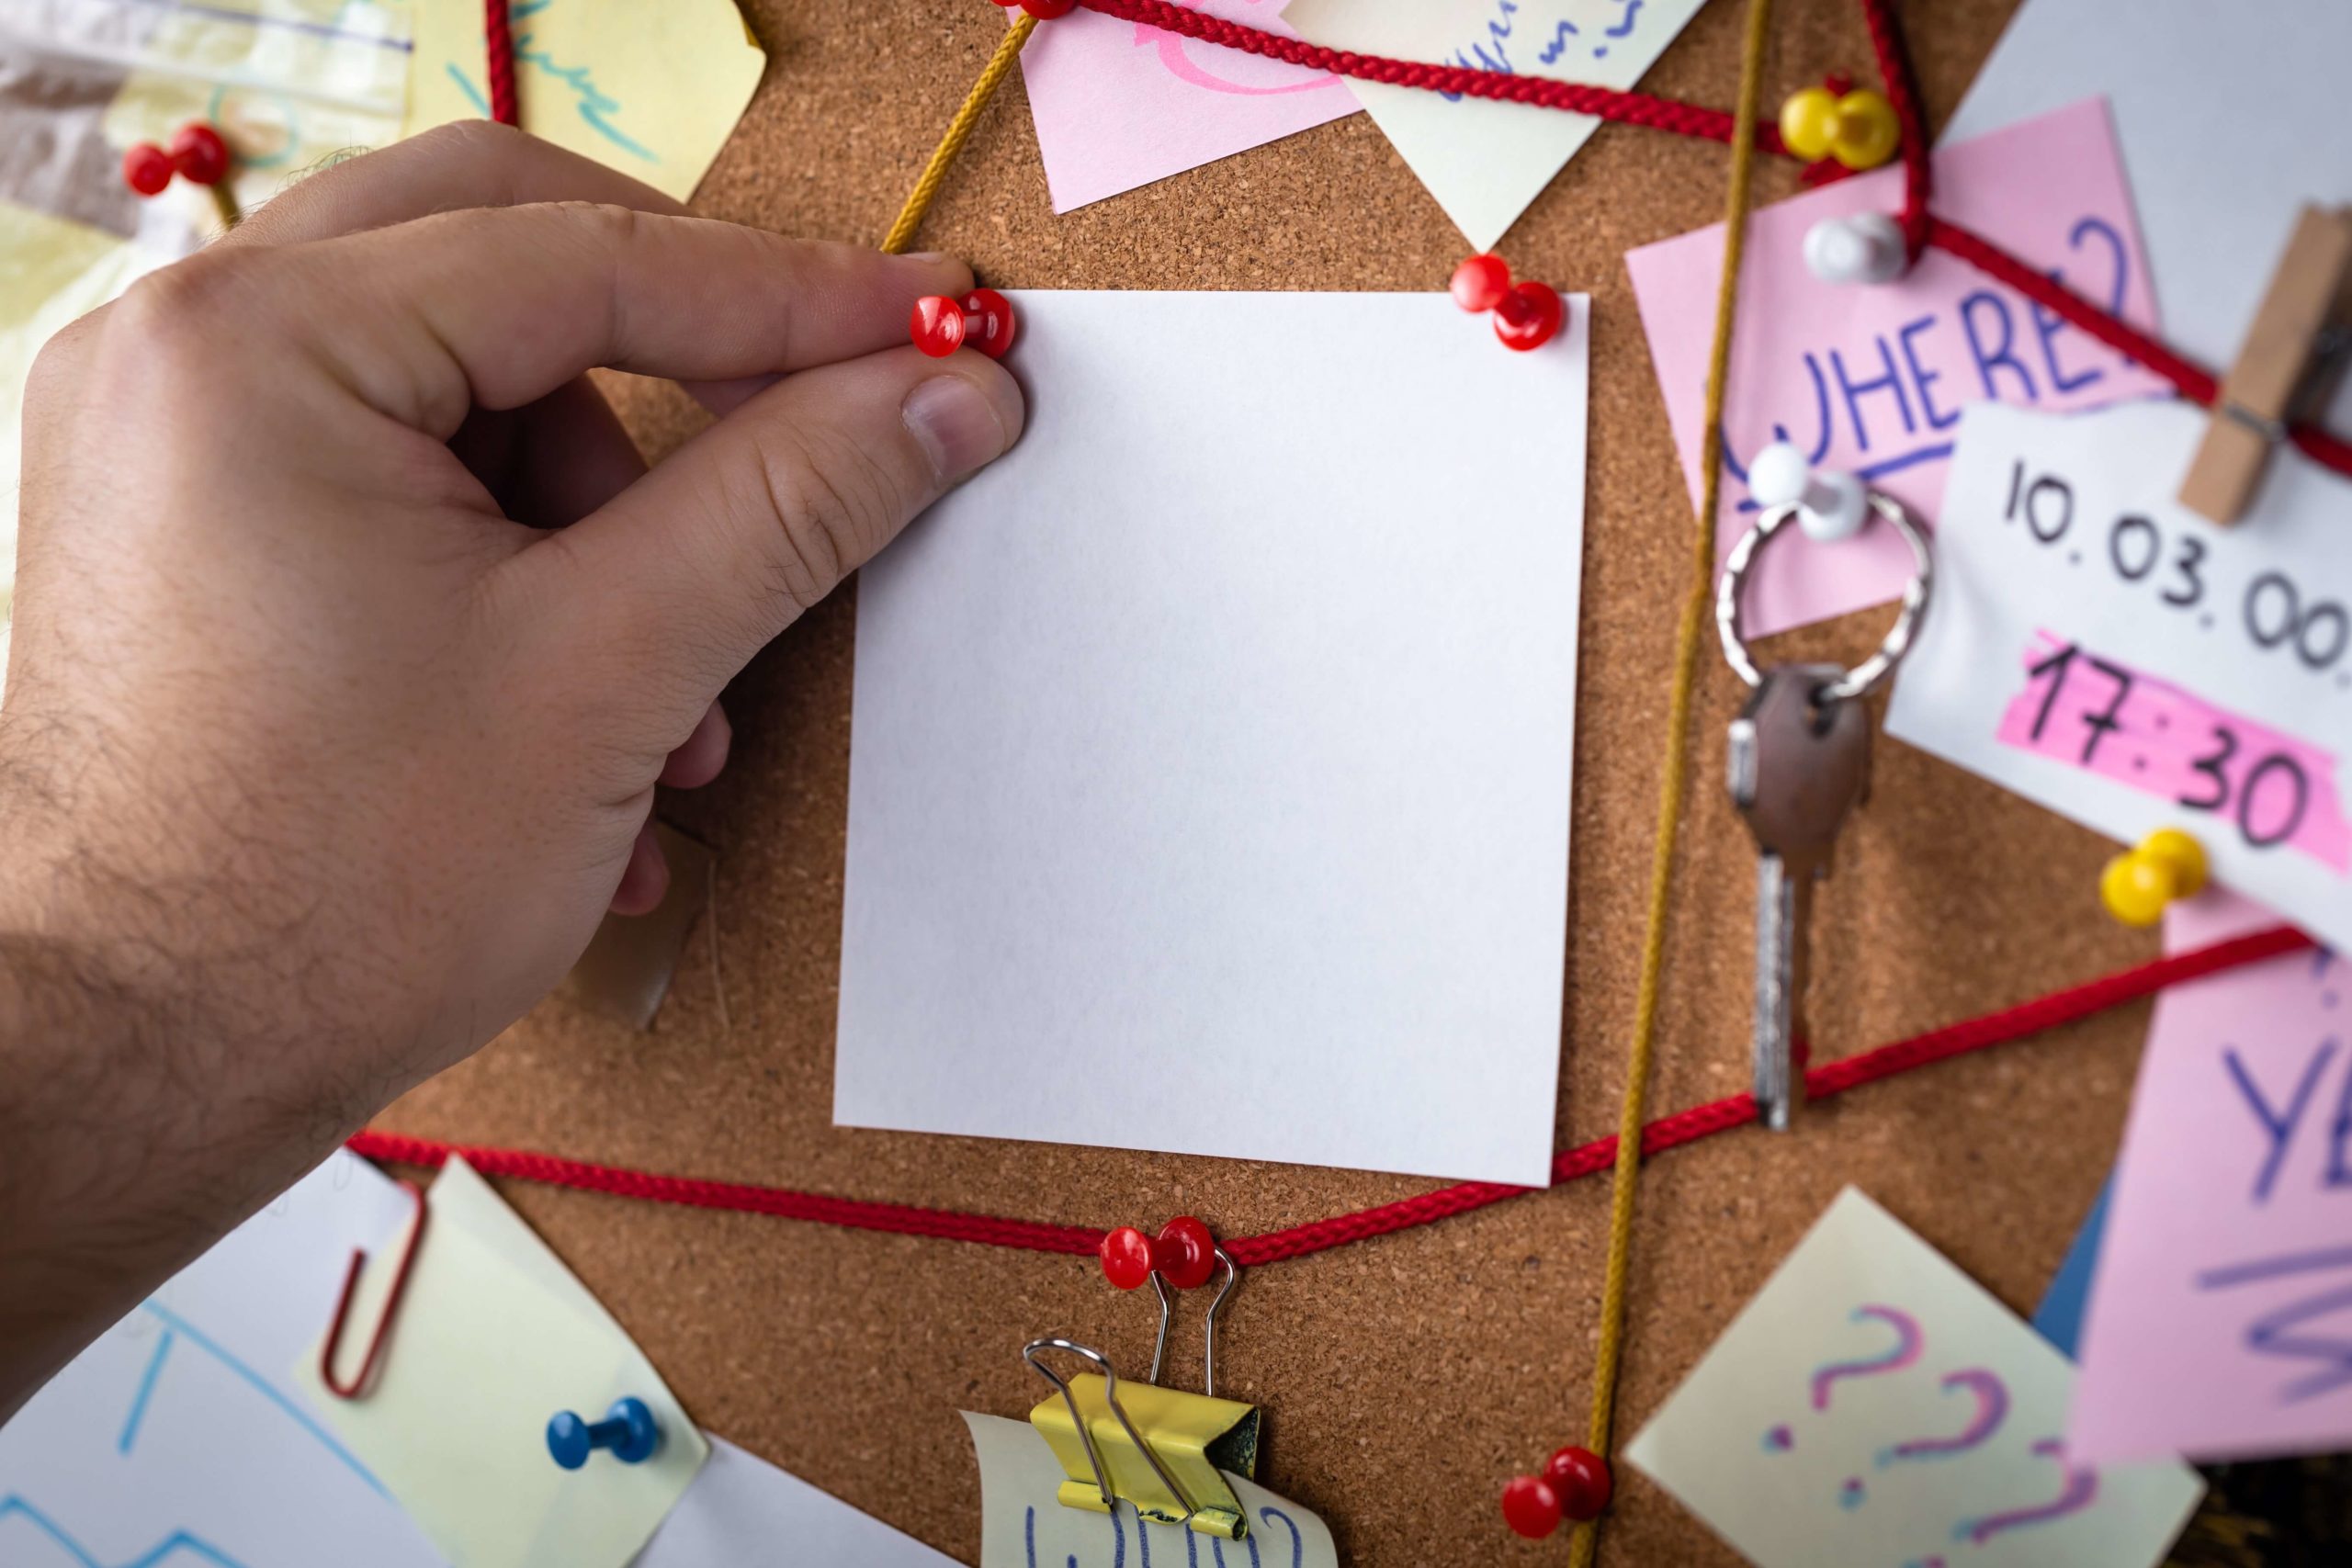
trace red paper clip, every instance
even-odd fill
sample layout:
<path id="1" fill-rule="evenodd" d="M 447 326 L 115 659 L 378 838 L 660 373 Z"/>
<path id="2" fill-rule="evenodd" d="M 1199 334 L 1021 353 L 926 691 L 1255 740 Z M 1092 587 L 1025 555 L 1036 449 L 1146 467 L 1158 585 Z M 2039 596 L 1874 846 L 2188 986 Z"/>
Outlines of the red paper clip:
<path id="1" fill-rule="evenodd" d="M 339 1381 L 335 1370 L 337 1355 L 356 1286 L 368 1257 L 364 1249 L 355 1248 L 321 1354 L 320 1373 L 322 1383 L 334 1396 L 347 1401 L 358 1399 L 370 1381 L 384 1352 L 394 1319 L 412 1272 L 428 1213 L 424 1192 L 412 1182 L 401 1181 L 415 1201 L 416 1212 L 385 1303 L 384 1310 L 356 1376 L 347 1383 Z"/>

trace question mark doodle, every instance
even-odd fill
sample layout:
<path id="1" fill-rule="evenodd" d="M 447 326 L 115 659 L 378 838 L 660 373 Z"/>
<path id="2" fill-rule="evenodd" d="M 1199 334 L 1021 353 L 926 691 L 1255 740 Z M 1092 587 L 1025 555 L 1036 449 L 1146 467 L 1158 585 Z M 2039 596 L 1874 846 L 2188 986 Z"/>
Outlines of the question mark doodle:
<path id="1" fill-rule="evenodd" d="M 2032 1454 L 2055 1460 L 2064 1467 L 2064 1485 L 2057 1497 L 2046 1504 L 1989 1515 L 1976 1519 L 1962 1519 L 1954 1528 L 1952 1540 L 1980 1545 L 1994 1535 L 2068 1517 L 2092 1506 L 2098 1495 L 2098 1478 L 2096 1471 L 2065 1465 L 2064 1444 L 2056 1438 L 2046 1438 L 2032 1444 Z"/>
<path id="2" fill-rule="evenodd" d="M 1878 1356 L 1822 1365 L 1810 1379 L 1811 1405 L 1816 1412 L 1827 1410 L 1832 1388 L 1839 1380 L 1891 1373 L 1913 1365 L 1922 1354 L 1923 1337 L 1916 1319 L 1897 1308 L 1877 1304 L 1865 1304 L 1853 1310 L 1849 1320 L 1857 1323 L 1873 1319 L 1886 1324 L 1895 1331 L 1895 1343 Z M 1794 1448 L 1794 1434 L 1787 1424 L 1778 1424 L 1768 1429 L 1761 1439 L 1764 1452 L 1785 1452 Z M 1851 1482 L 1844 1506 L 1853 1507 L 1860 1503 L 1860 1481 Z"/>
<path id="3" fill-rule="evenodd" d="M 1811 1379 L 1811 1403 L 1815 1411 L 1826 1411 L 1829 1405 L 1831 1388 L 1841 1379 L 1888 1374 L 1911 1366 L 1919 1359 L 1924 1342 L 1917 1320 L 1896 1308 L 1867 1303 L 1855 1309 L 1849 1319 L 1857 1323 L 1871 1318 L 1888 1325 L 1896 1332 L 1895 1345 L 1876 1357 L 1826 1364 L 1815 1371 Z"/>
<path id="4" fill-rule="evenodd" d="M 2009 1408 L 2009 1394 L 1999 1376 L 1984 1369 L 1965 1369 L 1946 1376 L 1939 1386 L 1946 1392 L 1964 1388 L 1976 1397 L 1976 1413 L 1960 1432 L 1949 1438 L 1923 1437 L 1906 1439 L 1879 1452 L 1876 1463 L 1883 1468 L 1903 1461 L 1948 1457 L 1973 1450 L 1988 1440 L 2000 1427 Z"/>

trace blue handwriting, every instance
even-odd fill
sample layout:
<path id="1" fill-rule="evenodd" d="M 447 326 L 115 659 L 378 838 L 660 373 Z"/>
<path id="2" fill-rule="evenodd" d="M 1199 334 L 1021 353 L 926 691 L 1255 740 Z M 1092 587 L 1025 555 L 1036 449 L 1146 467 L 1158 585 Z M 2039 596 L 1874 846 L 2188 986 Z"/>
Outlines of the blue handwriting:
<path id="1" fill-rule="evenodd" d="M 1521 7 L 1519 0 L 1495 0 L 1494 13 L 1487 18 L 1482 34 L 1452 53 L 1451 61 L 1462 68 L 1516 74 L 1509 48 L 1516 28 L 1515 17 Z M 1539 65 L 1556 65 L 1567 53 L 1571 40 L 1580 40 L 1585 34 L 1575 23 L 1564 17 L 1555 20 L 1550 38 L 1538 45 L 1537 55 Z M 1634 32 L 1644 0 L 1609 0 L 1623 7 L 1618 21 L 1597 35 L 1602 40 L 1626 39 Z M 1597 60 L 1608 57 L 1609 42 L 1600 40 L 1590 45 L 1590 56 Z M 1450 101 L 1460 102 L 1464 95 L 1451 93 L 1441 95 Z"/>
<path id="2" fill-rule="evenodd" d="M 112 1565 L 94 1554 L 60 1524 L 19 1495 L 11 1494 L 0 1498 L 0 1523 L 13 1516 L 26 1518 L 34 1529 L 68 1554 L 80 1568 L 154 1568 L 170 1562 L 190 1559 L 220 1568 L 244 1568 L 243 1564 L 207 1540 L 186 1530 L 175 1530 L 142 1554 Z"/>
<path id="3" fill-rule="evenodd" d="M 2233 1045 L 2223 1049 L 2222 1065 L 2234 1088 L 2263 1131 L 2267 1147 L 2249 1196 L 2257 1206 L 2267 1201 L 2290 1145 L 2321 1078 L 2338 1048 L 2336 1040 L 2324 1039 L 2308 1060 L 2282 1111 L 2272 1104 Z M 2329 1158 L 2324 1184 L 2329 1188 L 2352 1185 L 2352 1168 L 2347 1168 L 2347 1141 L 2352 1139 L 2352 1071 L 2347 1073 L 2337 1100 L 2329 1136 Z"/>
<path id="4" fill-rule="evenodd" d="M 1238 1543 L 1230 1565 L 1220 1539 L 1208 1537 L 1211 1568 L 1240 1568 L 1240 1553 L 1247 1551 L 1249 1568 L 1265 1568 L 1259 1546 L 1259 1533 L 1252 1533 Z M 1288 1568 L 1304 1568 L 1304 1538 L 1295 1520 L 1279 1508 L 1264 1505 L 1259 1511 L 1261 1521 L 1268 1526 L 1279 1522 L 1288 1532 L 1291 1544 Z M 1032 1505 L 1024 1510 L 1025 1568 L 1040 1568 L 1036 1544 L 1037 1508 Z M 1113 1554 L 1110 1568 L 1123 1568 L 1126 1547 L 1122 1512 L 1115 1507 L 1110 1516 L 1113 1530 Z M 1188 1529 L 1181 1529 L 1185 1546 L 1185 1568 L 1201 1568 L 1200 1535 Z M 1137 1537 L 1140 1568 L 1150 1568 L 1152 1530 L 1138 1520 Z M 1077 1554 L 1066 1553 L 1064 1568 L 1083 1568 Z"/>
<path id="5" fill-rule="evenodd" d="M 2292 1404 L 2352 1384 L 2352 1337 L 2291 1333 L 2308 1323 L 2352 1308 L 2352 1287 L 2337 1285 L 2266 1314 L 2247 1325 L 2243 1337 L 2245 1347 L 2253 1354 L 2319 1361 L 2325 1368 L 2282 1388 L 2279 1403 Z M 2300 1254 L 2289 1254 L 2208 1270 L 2196 1277 L 2201 1290 L 2218 1290 L 2308 1273 L 2352 1269 L 2352 1248 L 2341 1247 Z"/>
<path id="6" fill-rule="evenodd" d="M 1788 423 L 1777 422 L 1758 446 L 1776 441 L 1792 441 L 1819 463 L 1842 434 L 1855 453 L 1873 456 L 1852 470 L 1866 482 L 1950 456 L 1953 445 L 1948 435 L 1972 392 L 1935 392 L 1947 373 L 1923 364 L 1921 343 L 1956 333 L 1965 345 L 1981 398 L 2030 406 L 2095 385 L 2108 375 L 2102 367 L 2070 366 L 2062 350 L 2072 330 L 2064 319 L 2037 303 L 2024 307 L 2036 347 L 2021 352 L 2018 316 L 2008 295 L 1982 288 L 1961 298 L 1951 319 L 1933 310 L 1871 338 L 1850 364 L 1841 349 L 1804 350 L 1800 358 L 1813 389 L 1811 432 L 1802 439 Z M 2104 219 L 2085 215 L 2068 231 L 2070 251 L 2104 253 L 2106 309 L 2119 313 L 2130 285 L 2129 257 L 2120 233 Z M 1724 468 L 1744 486 L 1747 473 L 1725 429 L 1722 430 Z M 1754 511 L 1756 502 L 1747 499 L 1738 510 Z M 2050 276 L 2066 282 L 2063 266 Z"/>
<path id="7" fill-rule="evenodd" d="M 591 65 L 560 66 L 547 51 L 533 48 L 534 36 L 519 31 L 515 38 L 515 59 L 537 68 L 544 75 L 568 86 L 577 97 L 576 107 L 582 119 L 609 142 L 634 156 L 649 162 L 657 162 L 660 155 L 625 132 L 614 121 L 625 106 L 596 85 Z M 445 71 L 479 113 L 487 116 L 490 111 L 487 97 L 468 73 L 454 62 L 445 62 Z M 518 22 L 548 8 L 554 0 L 524 0 L 513 8 L 510 19 Z"/>

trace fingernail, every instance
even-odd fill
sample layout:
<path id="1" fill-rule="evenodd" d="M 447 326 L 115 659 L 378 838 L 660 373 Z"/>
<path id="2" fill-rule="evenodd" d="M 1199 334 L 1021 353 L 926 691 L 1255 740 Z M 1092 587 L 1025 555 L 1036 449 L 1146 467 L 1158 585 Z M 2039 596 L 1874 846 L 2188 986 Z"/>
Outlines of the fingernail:
<path id="1" fill-rule="evenodd" d="M 964 377 L 950 374 L 937 376 L 918 384 L 901 403 L 905 425 L 931 459 L 937 479 L 943 485 L 955 483 L 1001 454 L 1009 444 L 1008 431 L 987 393 Z"/>
<path id="2" fill-rule="evenodd" d="M 949 263 L 955 259 L 949 253 L 934 251 L 906 254 L 907 260 L 935 265 Z"/>

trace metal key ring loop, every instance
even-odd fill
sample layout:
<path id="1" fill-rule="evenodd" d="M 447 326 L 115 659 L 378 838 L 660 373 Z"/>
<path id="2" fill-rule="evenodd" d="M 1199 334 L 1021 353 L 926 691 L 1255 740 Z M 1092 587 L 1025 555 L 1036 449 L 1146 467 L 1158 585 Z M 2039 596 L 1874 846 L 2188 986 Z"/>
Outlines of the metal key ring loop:
<path id="1" fill-rule="evenodd" d="M 1839 702 L 1864 695 L 1883 682 L 1909 650 L 1929 601 L 1933 583 L 1932 558 L 1926 536 L 1899 502 L 1873 490 L 1867 494 L 1870 505 L 1907 544 L 1914 560 L 1914 575 L 1903 592 L 1897 617 L 1873 655 L 1820 689 L 1820 701 Z M 1762 677 L 1746 644 L 1742 596 L 1747 575 L 1763 546 L 1796 516 L 1799 507 L 1790 503 L 1766 510 L 1732 547 L 1717 587 L 1715 618 L 1726 661 L 1749 687 L 1760 685 Z"/>

